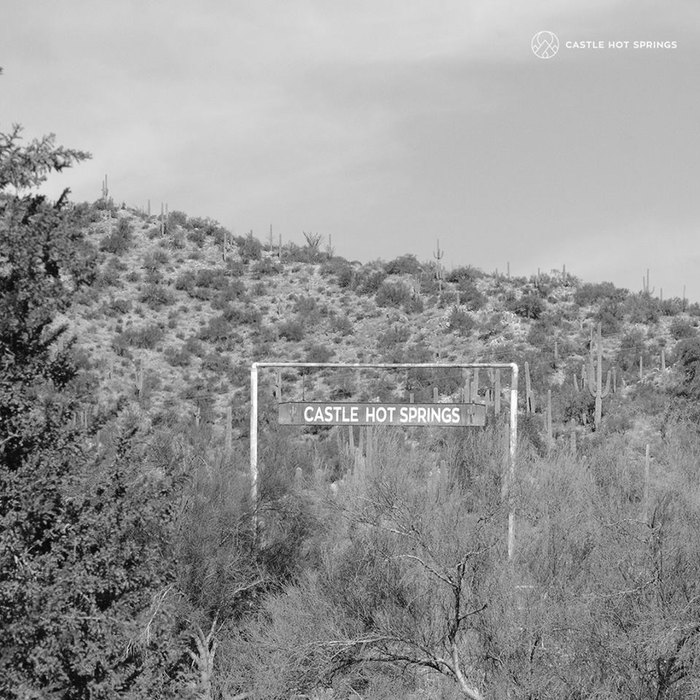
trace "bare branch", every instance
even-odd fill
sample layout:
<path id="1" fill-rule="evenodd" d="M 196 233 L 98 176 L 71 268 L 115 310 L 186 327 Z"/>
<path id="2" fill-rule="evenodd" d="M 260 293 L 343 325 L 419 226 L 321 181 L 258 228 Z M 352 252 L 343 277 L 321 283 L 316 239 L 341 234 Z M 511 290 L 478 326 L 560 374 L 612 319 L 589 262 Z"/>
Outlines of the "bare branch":
<path id="1" fill-rule="evenodd" d="M 408 554 L 399 554 L 391 558 L 401 558 L 410 559 L 416 561 L 434 576 L 445 583 L 452 588 L 456 585 L 447 575 L 442 574 L 433 567 L 429 565 L 416 555 Z"/>
<path id="2" fill-rule="evenodd" d="M 470 700 L 483 700 L 483 697 L 476 688 L 469 685 L 461 667 L 457 645 L 453 641 L 452 648 L 453 670 L 462 690 Z"/>

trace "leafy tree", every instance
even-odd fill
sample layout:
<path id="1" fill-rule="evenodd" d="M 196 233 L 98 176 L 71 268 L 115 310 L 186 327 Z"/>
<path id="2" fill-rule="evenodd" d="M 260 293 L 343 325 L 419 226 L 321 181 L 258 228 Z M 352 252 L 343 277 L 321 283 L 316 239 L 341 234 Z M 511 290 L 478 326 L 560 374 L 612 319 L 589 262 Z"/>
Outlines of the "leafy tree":
<path id="1" fill-rule="evenodd" d="M 648 362 L 648 353 L 643 333 L 638 330 L 634 329 L 629 331 L 622 337 L 617 357 L 617 363 L 624 372 L 635 372 L 641 355 L 644 362 Z"/>
<path id="2" fill-rule="evenodd" d="M 344 258 L 339 256 L 335 256 L 324 261 L 320 268 L 321 275 L 335 276 L 336 282 L 340 287 L 345 288 L 350 286 L 352 282 L 354 273 L 352 265 Z"/>
<path id="3" fill-rule="evenodd" d="M 378 292 L 387 275 L 384 270 L 373 269 L 369 265 L 362 268 L 355 278 L 356 290 L 357 294 L 371 295 Z"/>
<path id="4" fill-rule="evenodd" d="M 55 204 L 28 190 L 42 183 L 50 172 L 59 171 L 88 157 L 84 152 L 56 147 L 52 135 L 22 146 L 20 128 L 16 125 L 8 135 L 0 134 L 0 626 L 3 632 L 0 653 L 0 696 L 8 698 L 101 698 L 138 694 L 144 671 L 153 659 L 164 660 L 146 653 L 157 637 L 153 623 L 150 641 L 138 637 L 153 596 L 168 576 L 166 567 L 167 525 L 171 521 L 173 470 L 158 463 L 150 473 L 143 469 L 145 456 L 135 452 L 131 429 L 97 460 L 87 438 L 68 426 L 76 402 L 70 390 L 78 372 L 70 346 L 58 350 L 56 342 L 66 331 L 55 319 L 69 307 L 73 293 L 92 279 L 95 254 L 80 233 L 81 209 L 67 209 L 67 189 Z"/>
<path id="5" fill-rule="evenodd" d="M 391 275 L 406 274 L 417 275 L 422 272 L 422 265 L 413 254 L 406 254 L 395 259 L 389 262 L 384 265 L 384 270 L 387 274 Z"/>
<path id="6" fill-rule="evenodd" d="M 688 320 L 683 318 L 674 318 L 670 325 L 669 330 L 673 338 L 677 340 L 696 337 L 698 333 L 696 326 Z"/>
<path id="7" fill-rule="evenodd" d="M 398 307 L 410 301 L 411 297 L 411 291 L 407 286 L 401 283 L 383 281 L 376 293 L 376 302 L 379 307 Z"/>
<path id="8" fill-rule="evenodd" d="M 0 455 L 5 466 L 12 470 L 18 467 L 26 456 L 48 443 L 45 428 L 47 410 L 43 418 L 34 411 L 38 384 L 50 382 L 60 390 L 75 375 L 66 352 L 53 353 L 52 347 L 57 339 L 65 333 L 65 326 L 56 326 L 54 322 L 58 314 L 67 310 L 75 289 L 90 282 L 94 275 L 94 254 L 79 232 L 74 215 L 66 210 L 67 189 L 55 203 L 50 203 L 41 195 L 21 193 L 45 181 L 51 171 L 59 171 L 88 157 L 86 153 L 54 146 L 54 136 L 49 136 L 21 147 L 21 127 L 15 126 L 9 134 L 0 134 Z"/>
<path id="9" fill-rule="evenodd" d="M 103 238 L 100 245 L 101 250 L 118 255 L 121 255 L 129 249 L 132 237 L 132 227 L 130 223 L 127 219 L 122 218 L 119 221 L 115 230 Z"/>
<path id="10" fill-rule="evenodd" d="M 528 293 L 523 295 L 518 299 L 511 302 L 508 307 L 512 312 L 521 317 L 527 319 L 538 319 L 544 311 L 544 304 L 537 294 Z"/>
<path id="11" fill-rule="evenodd" d="M 618 303 L 623 302 L 628 295 L 628 290 L 621 288 L 617 288 L 612 282 L 604 282 L 600 283 L 587 283 L 583 284 L 577 288 L 574 297 L 575 304 L 579 306 L 586 306 L 598 303 L 606 300 L 611 302 Z"/>
<path id="12" fill-rule="evenodd" d="M 600 306 L 598 311 L 594 317 L 597 321 L 601 323 L 601 330 L 603 334 L 608 335 L 618 333 L 624 320 L 624 310 L 622 304 L 614 298 L 605 298 L 600 300 Z"/>
<path id="13" fill-rule="evenodd" d="M 479 278 L 483 277 L 483 272 L 478 269 L 471 266 L 464 267 L 458 267 L 447 273 L 446 280 L 450 282 L 462 284 L 472 284 Z"/>
<path id="14" fill-rule="evenodd" d="M 659 300 L 653 297 L 649 293 L 640 293 L 628 296 L 625 300 L 625 311 L 629 316 L 630 323 L 654 324 L 659 321 L 661 314 L 661 306 Z"/>
<path id="15" fill-rule="evenodd" d="M 263 245 L 258 239 L 254 237 L 252 231 L 244 237 L 238 237 L 236 242 L 237 242 L 239 252 L 242 262 L 247 263 L 253 261 L 261 260 L 262 255 Z"/>
<path id="16" fill-rule="evenodd" d="M 449 317 L 448 324 L 449 329 L 463 336 L 468 336 L 477 324 L 471 314 L 456 306 L 452 310 Z"/>
<path id="17" fill-rule="evenodd" d="M 694 398 L 700 397 L 700 338 L 696 337 L 691 337 L 679 341 L 675 349 L 675 356 L 677 365 L 682 373 L 682 377 L 679 392 L 682 395 Z"/>
<path id="18" fill-rule="evenodd" d="M 486 305 L 487 299 L 485 295 L 481 293 L 473 282 L 463 277 L 458 280 L 458 291 L 460 304 L 464 305 L 471 311 L 478 311 Z"/>

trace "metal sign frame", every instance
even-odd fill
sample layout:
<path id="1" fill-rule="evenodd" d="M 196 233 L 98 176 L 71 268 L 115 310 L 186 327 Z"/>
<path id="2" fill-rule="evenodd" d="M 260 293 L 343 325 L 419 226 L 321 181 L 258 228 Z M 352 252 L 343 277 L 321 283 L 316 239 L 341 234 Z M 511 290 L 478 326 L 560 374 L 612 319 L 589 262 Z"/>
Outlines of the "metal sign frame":
<path id="1" fill-rule="evenodd" d="M 511 371 L 509 426 L 509 455 L 508 488 L 509 511 L 508 524 L 508 559 L 512 557 L 514 550 L 514 509 L 512 503 L 512 485 L 514 480 L 517 443 L 518 383 L 519 369 L 517 363 L 325 363 L 303 362 L 274 362 L 255 362 L 251 364 L 250 386 L 251 402 L 250 425 L 250 460 L 251 498 L 254 508 L 257 506 L 258 496 L 258 373 L 260 368 L 274 368 L 279 369 L 292 368 L 347 369 L 384 369 L 389 370 L 412 369 L 505 369 Z"/>

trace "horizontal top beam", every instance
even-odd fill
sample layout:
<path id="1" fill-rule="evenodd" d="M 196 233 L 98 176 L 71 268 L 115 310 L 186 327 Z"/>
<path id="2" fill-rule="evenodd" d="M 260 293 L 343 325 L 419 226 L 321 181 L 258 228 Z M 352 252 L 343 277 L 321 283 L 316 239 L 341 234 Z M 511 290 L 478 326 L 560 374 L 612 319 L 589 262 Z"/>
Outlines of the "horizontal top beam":
<path id="1" fill-rule="evenodd" d="M 518 368 L 517 363 L 397 363 L 325 363 L 303 362 L 264 362 L 253 362 L 250 368 L 255 369 L 264 367 L 271 368 L 301 368 L 305 367 L 328 368 L 386 369 L 401 369 L 422 368 L 427 369 L 450 368 L 463 368 L 510 369 L 517 372 Z"/>

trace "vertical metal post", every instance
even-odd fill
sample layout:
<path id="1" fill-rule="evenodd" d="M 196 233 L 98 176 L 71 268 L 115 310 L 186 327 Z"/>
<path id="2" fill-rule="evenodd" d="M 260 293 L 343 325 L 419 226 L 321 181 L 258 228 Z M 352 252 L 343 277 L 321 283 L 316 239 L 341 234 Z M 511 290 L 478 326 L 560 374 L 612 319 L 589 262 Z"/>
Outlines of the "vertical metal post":
<path id="1" fill-rule="evenodd" d="M 649 490 L 650 468 L 650 446 L 647 442 L 645 450 L 645 459 L 644 482 L 644 522 L 649 524 Z"/>
<path id="2" fill-rule="evenodd" d="M 250 430 L 250 466 L 251 488 L 251 500 L 254 513 L 257 508 L 258 484 L 258 366 L 256 362 L 251 365 L 251 381 L 250 385 L 251 399 Z"/>
<path id="3" fill-rule="evenodd" d="M 508 479 L 509 483 L 508 492 L 509 507 L 508 528 L 508 559 L 512 559 L 514 552 L 515 522 L 515 516 L 513 500 L 513 489 L 515 478 L 515 465 L 517 445 L 517 422 L 518 400 L 518 366 L 514 362 L 512 366 L 510 408 L 510 432 L 509 455 L 509 472 Z"/>
<path id="4" fill-rule="evenodd" d="M 500 369 L 496 369 L 495 372 L 494 402 L 494 411 L 496 416 L 500 415 L 501 401 L 501 382 Z"/>

